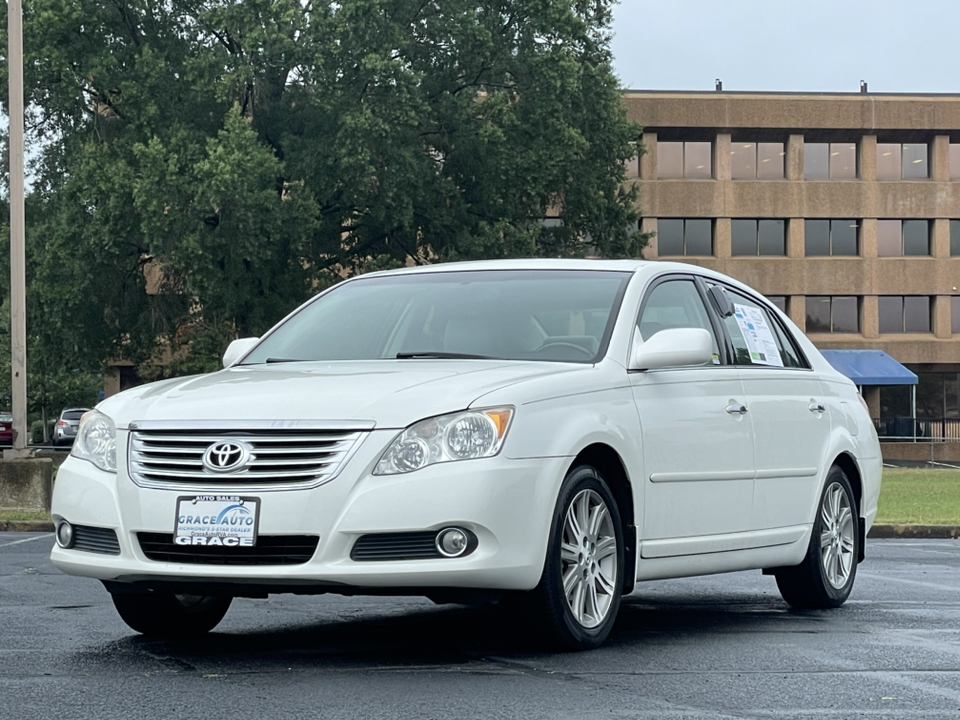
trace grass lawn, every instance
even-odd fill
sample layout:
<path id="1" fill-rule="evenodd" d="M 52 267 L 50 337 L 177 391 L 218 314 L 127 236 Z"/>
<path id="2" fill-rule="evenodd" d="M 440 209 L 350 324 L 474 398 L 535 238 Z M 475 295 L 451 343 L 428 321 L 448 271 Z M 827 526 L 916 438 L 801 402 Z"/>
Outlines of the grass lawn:
<path id="1" fill-rule="evenodd" d="M 960 525 L 960 470 L 928 469 L 885 468 L 877 518 L 876 523 L 893 524 Z M 0 513 L 0 522 L 19 521 L 50 521 L 50 514 L 39 512 L 9 511 Z"/>
<path id="2" fill-rule="evenodd" d="M 960 470 L 928 469 L 885 468 L 876 523 L 893 524 L 960 525 Z"/>
<path id="3" fill-rule="evenodd" d="M 0 511 L 0 522 L 7 522 L 14 521 L 18 522 L 27 521 L 42 521 L 51 522 L 49 512 L 13 511 Z"/>

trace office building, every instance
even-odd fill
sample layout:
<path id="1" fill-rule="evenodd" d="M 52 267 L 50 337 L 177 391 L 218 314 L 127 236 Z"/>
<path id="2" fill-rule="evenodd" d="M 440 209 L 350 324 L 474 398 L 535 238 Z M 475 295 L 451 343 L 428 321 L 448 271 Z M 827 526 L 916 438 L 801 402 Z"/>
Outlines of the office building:
<path id="1" fill-rule="evenodd" d="M 638 183 L 643 230 L 655 233 L 645 257 L 686 261 L 727 273 L 765 293 L 823 350 L 882 350 L 917 375 L 915 424 L 911 420 L 914 402 L 912 386 L 897 383 L 895 364 L 886 385 L 864 385 L 864 394 L 882 435 L 960 440 L 960 95 L 821 94 L 627 91 L 624 100 L 630 118 L 644 127 L 645 154 L 628 169 L 629 181 Z M 901 449 L 904 458 L 937 453 L 939 458 L 960 458 L 960 442 Z"/>

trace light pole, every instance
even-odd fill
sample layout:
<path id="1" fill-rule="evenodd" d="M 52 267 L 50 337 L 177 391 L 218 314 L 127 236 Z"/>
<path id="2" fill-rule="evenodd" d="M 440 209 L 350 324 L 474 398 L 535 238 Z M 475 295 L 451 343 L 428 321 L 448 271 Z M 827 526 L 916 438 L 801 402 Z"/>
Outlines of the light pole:
<path id="1" fill-rule="evenodd" d="M 24 178 L 24 118 L 22 20 L 22 0 L 8 0 L 8 51 L 9 97 L 10 255 L 11 287 L 11 354 L 13 437 L 13 449 L 4 451 L 4 458 L 22 458 L 31 455 L 27 449 L 26 364 L 25 263 Z"/>

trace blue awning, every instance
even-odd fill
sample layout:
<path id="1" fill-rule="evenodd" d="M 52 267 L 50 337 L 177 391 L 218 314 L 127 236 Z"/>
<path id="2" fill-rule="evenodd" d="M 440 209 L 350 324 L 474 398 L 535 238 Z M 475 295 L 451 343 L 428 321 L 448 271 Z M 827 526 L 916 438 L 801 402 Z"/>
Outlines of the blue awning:
<path id="1" fill-rule="evenodd" d="M 883 351 L 872 349 L 864 350 L 821 350 L 822 354 L 834 368 L 860 386 L 893 385 L 918 385 L 918 376 Z"/>

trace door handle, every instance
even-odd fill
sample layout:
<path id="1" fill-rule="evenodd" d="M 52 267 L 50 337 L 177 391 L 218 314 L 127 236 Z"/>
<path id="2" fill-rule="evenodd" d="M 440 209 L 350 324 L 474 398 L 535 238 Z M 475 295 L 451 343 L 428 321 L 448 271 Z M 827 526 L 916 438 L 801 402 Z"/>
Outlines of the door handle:
<path id="1" fill-rule="evenodd" d="M 746 414 L 748 410 L 746 406 L 742 404 L 733 403 L 726 407 L 726 412 L 729 414 L 737 414 L 742 415 Z"/>
<path id="2" fill-rule="evenodd" d="M 826 410 L 825 406 L 821 403 L 812 403 L 807 407 L 811 412 L 816 413 L 823 414 Z"/>

